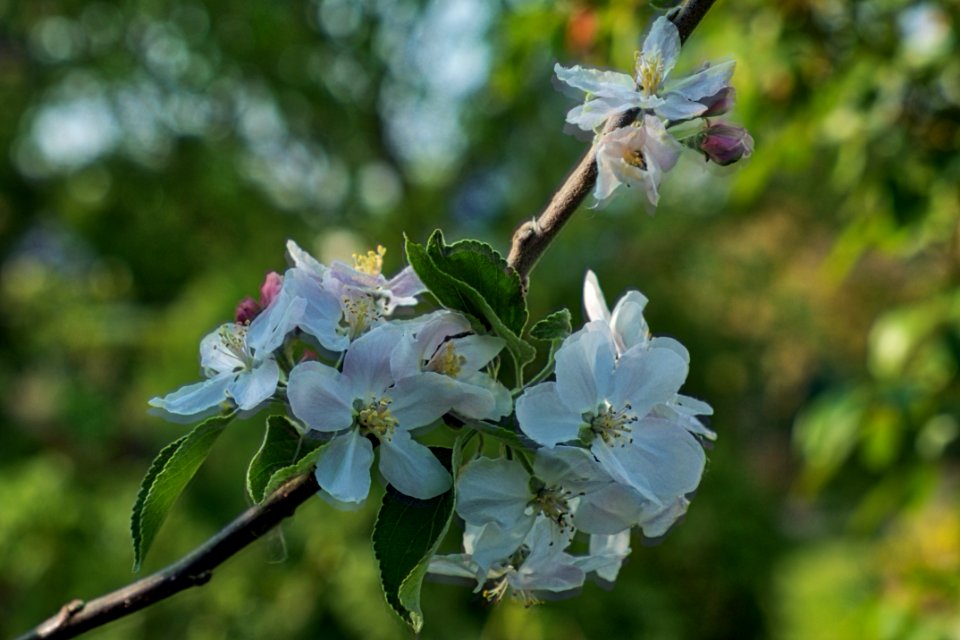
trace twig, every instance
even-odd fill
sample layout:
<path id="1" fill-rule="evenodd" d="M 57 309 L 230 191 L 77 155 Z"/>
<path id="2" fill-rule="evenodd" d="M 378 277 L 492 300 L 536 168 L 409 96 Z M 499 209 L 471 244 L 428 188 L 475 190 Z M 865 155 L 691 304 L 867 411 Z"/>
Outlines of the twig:
<path id="1" fill-rule="evenodd" d="M 595 185 L 597 177 L 595 157 L 595 146 L 591 145 L 575 168 L 538 217 L 521 225 L 514 233 L 508 262 L 525 280 L 538 260 Z M 688 0 L 670 18 L 677 27 L 682 43 L 686 40 L 716 0 Z M 637 112 L 631 111 L 612 117 L 606 124 L 603 133 L 629 124 L 635 119 Z"/>
<path id="2" fill-rule="evenodd" d="M 173 565 L 118 590 L 90 601 L 74 600 L 63 606 L 57 614 L 22 636 L 17 640 L 63 639 L 72 638 L 91 629 L 128 615 L 191 587 L 203 585 L 212 578 L 213 570 L 230 557 L 253 542 L 296 511 L 299 506 L 316 494 L 319 488 L 312 472 L 294 479 L 281 487 L 263 502 L 249 509 L 202 545 Z"/>

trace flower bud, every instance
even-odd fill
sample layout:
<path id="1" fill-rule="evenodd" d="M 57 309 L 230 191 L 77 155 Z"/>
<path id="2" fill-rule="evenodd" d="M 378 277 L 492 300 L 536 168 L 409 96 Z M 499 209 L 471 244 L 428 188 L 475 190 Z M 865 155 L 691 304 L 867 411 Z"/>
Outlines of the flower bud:
<path id="1" fill-rule="evenodd" d="M 280 292 L 282 287 L 282 276 L 276 272 L 269 272 L 266 276 L 263 284 L 260 290 L 260 306 L 264 308 L 270 305 Z"/>
<path id="2" fill-rule="evenodd" d="M 238 305 L 235 311 L 235 321 L 240 324 L 249 324 L 262 311 L 260 304 L 252 298 L 248 297 L 242 300 Z"/>
<path id="3" fill-rule="evenodd" d="M 704 117 L 712 117 L 724 114 L 728 112 L 733 108 L 736 97 L 735 87 L 727 86 L 711 96 L 702 98 L 698 101 L 707 107 L 706 111 L 699 116 Z"/>
<path id="4" fill-rule="evenodd" d="M 722 123 L 708 125 L 698 137 L 698 149 L 705 154 L 707 159 L 721 166 L 729 165 L 751 155 L 753 150 L 753 139 L 744 127 Z"/>

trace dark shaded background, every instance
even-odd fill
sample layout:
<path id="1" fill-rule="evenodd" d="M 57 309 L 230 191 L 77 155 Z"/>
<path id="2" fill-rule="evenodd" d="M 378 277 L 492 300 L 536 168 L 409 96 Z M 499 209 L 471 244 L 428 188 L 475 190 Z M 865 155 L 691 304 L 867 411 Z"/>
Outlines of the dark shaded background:
<path id="1" fill-rule="evenodd" d="M 536 213 L 582 152 L 584 143 L 561 133 L 569 100 L 552 89 L 554 61 L 628 69 L 651 10 L 642 3 L 486 2 L 482 0 L 257 2 L 0 0 L 0 443 L 0 636 L 23 632 L 73 597 L 91 597 L 132 580 L 128 512 L 151 457 L 185 429 L 146 415 L 146 399 L 198 378 L 197 345 L 270 270 L 283 267 L 283 241 L 293 238 L 325 260 L 384 243 L 389 272 L 402 266 L 401 231 L 421 240 L 438 225 L 452 238 L 475 236 L 506 250 L 512 228 Z M 612 592 L 588 584 L 579 598 L 528 609 L 509 602 L 491 610 L 466 588 L 426 585 L 424 638 L 960 638 L 960 507 L 958 503 L 960 315 L 960 71 L 956 2 L 719 2 L 683 50 L 679 72 L 723 56 L 737 59 L 738 119 L 752 130 L 758 149 L 749 163 L 715 171 L 692 154 L 667 178 L 657 216 L 645 216 L 639 194 L 629 193 L 606 211 L 582 210 L 534 271 L 530 299 L 534 319 L 563 304 L 577 310 L 584 271 L 597 271 L 611 301 L 626 288 L 640 288 L 651 300 L 648 317 L 655 333 L 675 336 L 690 348 L 694 363 L 686 391 L 713 404 L 719 439 L 690 514 L 659 546 L 637 546 Z M 210 584 L 88 635 L 92 638 L 401 638 L 409 635 L 382 600 L 369 539 L 377 501 L 354 513 L 335 512 L 318 500 L 304 507 L 283 531 L 229 562 Z M 245 508 L 243 472 L 262 435 L 262 421 L 233 424 L 162 530 L 145 570 L 169 564 Z"/>

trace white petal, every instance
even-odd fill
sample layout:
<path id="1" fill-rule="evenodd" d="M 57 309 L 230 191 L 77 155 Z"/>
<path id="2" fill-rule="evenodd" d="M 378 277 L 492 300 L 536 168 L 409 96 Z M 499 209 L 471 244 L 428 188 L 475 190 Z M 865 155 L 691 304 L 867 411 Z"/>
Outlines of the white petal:
<path id="1" fill-rule="evenodd" d="M 627 351 L 621 356 L 614 374 L 613 385 L 610 401 L 617 408 L 623 407 L 628 402 L 631 406 L 630 412 L 635 416 L 644 417 L 656 405 L 669 401 L 676 395 L 686 378 L 688 371 L 688 364 L 679 356 L 669 349 L 645 349 L 641 347 L 636 347 Z"/>
<path id="2" fill-rule="evenodd" d="M 650 340 L 649 347 L 654 349 L 658 348 L 667 349 L 675 353 L 682 358 L 685 362 L 690 363 L 690 358 L 689 351 L 678 341 L 672 338 L 659 336 Z"/>
<path id="3" fill-rule="evenodd" d="M 587 100 L 584 104 L 571 108 L 566 117 L 566 122 L 575 125 L 585 131 L 592 131 L 601 125 L 612 116 L 639 106 L 639 97 L 630 100 L 598 97 Z"/>
<path id="4" fill-rule="evenodd" d="M 148 402 L 150 406 L 157 407 L 173 414 L 189 416 L 200 413 L 227 400 L 226 392 L 227 386 L 233 381 L 233 374 L 225 373 L 201 382 L 185 386 L 163 397 L 155 397 Z"/>
<path id="5" fill-rule="evenodd" d="M 454 380 L 442 375 L 431 372 L 425 372 L 415 376 L 411 376 L 399 381 L 387 394 L 391 399 L 390 412 L 399 421 L 398 429 L 407 430 L 429 425 L 450 410 L 457 397 L 458 388 Z"/>
<path id="6" fill-rule="evenodd" d="M 589 555 L 577 564 L 587 572 L 593 571 L 601 578 L 609 582 L 615 582 L 623 561 L 630 553 L 630 531 L 628 529 L 613 535 L 591 535 L 589 545 Z"/>
<path id="7" fill-rule="evenodd" d="M 609 534 L 616 533 L 637 524 L 643 513 L 644 499 L 630 487 L 620 484 L 611 482 L 582 497 L 574 516 L 574 523 L 578 530 L 595 534 Z"/>
<path id="8" fill-rule="evenodd" d="M 534 441 L 546 447 L 552 447 L 560 443 L 575 440 L 579 435 L 579 430 L 584 424 L 581 414 L 566 407 L 558 395 L 556 383 L 548 382 L 526 389 L 516 402 L 516 414 L 522 431 Z"/>
<path id="9" fill-rule="evenodd" d="M 465 554 L 450 554 L 446 555 L 434 556 L 430 559 L 428 567 L 428 573 L 435 575 L 475 579 L 479 567 Z"/>
<path id="10" fill-rule="evenodd" d="M 325 289 L 319 281 L 303 269 L 290 269 L 284 277 L 284 287 L 293 296 L 301 298 L 305 301 L 304 310 L 297 321 L 297 325 L 306 333 L 314 337 L 326 348 L 332 351 L 342 351 L 347 347 L 348 338 L 339 332 L 342 310 L 340 301 L 334 293 Z"/>
<path id="11" fill-rule="evenodd" d="M 656 114 L 670 121 L 678 121 L 687 120 L 698 116 L 707 110 L 707 106 L 699 102 L 692 101 L 677 93 L 670 93 L 663 96 L 664 100 L 655 110 Z"/>
<path id="12" fill-rule="evenodd" d="M 556 63 L 554 70 L 557 77 L 561 82 L 590 94 L 603 97 L 617 97 L 635 91 L 635 81 L 631 76 L 622 73 L 589 68 L 583 68 L 577 65 L 568 68 Z"/>
<path id="13" fill-rule="evenodd" d="M 287 279 L 285 278 L 284 288 L 268 307 L 258 315 L 250 325 L 247 334 L 247 342 L 255 353 L 262 357 L 270 354 L 279 348 L 288 334 L 296 328 L 303 318 L 307 305 L 307 301 L 292 294 L 286 284 Z"/>
<path id="14" fill-rule="evenodd" d="M 379 468 L 385 479 L 403 494 L 419 499 L 427 500 L 445 492 L 451 487 L 452 481 L 450 474 L 427 447 L 413 440 L 409 433 L 397 429 L 389 440 L 381 440 Z"/>
<path id="15" fill-rule="evenodd" d="M 677 162 L 682 150 L 680 143 L 669 133 L 660 119 L 648 114 L 644 119 L 643 129 L 644 133 L 644 142 L 643 147 L 648 159 L 652 158 L 658 170 L 662 172 L 668 172 L 673 169 Z"/>
<path id="16" fill-rule="evenodd" d="M 287 390 L 287 394 L 293 414 L 313 429 L 324 431 L 336 431 L 349 427 L 353 422 L 352 409 L 353 399 L 337 371 L 319 362 L 309 361 L 298 364 L 290 373 Z"/>
<path id="17" fill-rule="evenodd" d="M 295 267 L 305 270 L 314 277 L 319 279 L 327 271 L 327 267 L 323 265 L 312 256 L 302 249 L 292 240 L 288 240 L 286 247 L 288 256 Z"/>
<path id="18" fill-rule="evenodd" d="M 659 54 L 663 68 L 662 76 L 666 77 L 673 68 L 680 53 L 681 44 L 678 30 L 674 24 L 665 17 L 661 16 L 654 23 L 644 42 L 641 55 L 645 59 L 649 60 Z"/>
<path id="19" fill-rule="evenodd" d="M 677 93 L 690 100 L 697 100 L 714 95 L 729 85 L 734 71 L 735 61 L 731 60 L 712 65 L 669 85 L 669 91 Z"/>
<path id="20" fill-rule="evenodd" d="M 485 373 L 478 371 L 453 381 L 458 389 L 452 408 L 455 411 L 465 417 L 481 420 L 497 420 L 511 413 L 513 408 L 513 401 L 510 391 L 501 383 Z"/>
<path id="21" fill-rule="evenodd" d="M 315 476 L 320 487 L 336 500 L 348 503 L 358 503 L 365 500 L 369 492 L 371 482 L 370 469 L 374 457 L 372 444 L 368 439 L 360 435 L 357 429 L 352 430 L 331 440 L 323 450 L 317 462 Z"/>
<path id="22" fill-rule="evenodd" d="M 588 321 L 602 320 L 606 322 L 610 322 L 611 315 L 596 276 L 592 270 L 588 270 L 584 281 L 583 290 L 583 297 L 584 305 Z"/>
<path id="23" fill-rule="evenodd" d="M 651 510 L 650 513 L 644 515 L 639 523 L 646 537 L 651 538 L 656 538 L 665 535 L 670 528 L 681 516 L 685 514 L 690 503 L 685 497 L 679 497 L 674 501 L 659 509 Z"/>
<path id="24" fill-rule="evenodd" d="M 485 575 L 493 565 L 504 562 L 519 548 L 529 530 L 529 524 L 524 520 L 521 526 L 508 529 L 499 528 L 495 523 L 490 523 L 475 531 L 471 543 L 471 558 Z"/>
<path id="25" fill-rule="evenodd" d="M 588 450 L 578 447 L 558 446 L 552 449 L 537 450 L 533 465 L 534 474 L 548 485 L 561 485 L 568 488 L 579 490 L 586 487 L 595 488 L 610 483 L 611 479 L 601 468 Z"/>
<path id="26" fill-rule="evenodd" d="M 480 526 L 493 522 L 502 528 L 510 528 L 515 526 L 522 520 L 530 519 L 532 525 L 532 515 L 525 515 L 528 504 L 534 497 L 529 487 L 530 477 L 520 464 L 503 459 L 480 458 L 467 465 L 458 478 L 457 513 L 467 522 Z"/>
<path id="27" fill-rule="evenodd" d="M 557 390 L 564 405 L 579 414 L 595 410 L 598 404 L 609 392 L 614 369 L 615 357 L 615 346 L 608 326 L 602 322 L 587 323 L 594 330 L 582 330 L 568 337 L 555 355 Z"/>
<path id="28" fill-rule="evenodd" d="M 623 446 L 608 446 L 598 439 L 594 443 L 592 450 L 602 465 L 616 481 L 632 486 L 646 499 L 661 507 L 694 490 L 699 483 L 705 463 L 705 455 L 699 443 L 689 432 L 666 420 L 652 418 L 633 423 L 632 442 Z"/>
<path id="29" fill-rule="evenodd" d="M 229 386 L 228 391 L 242 411 L 248 411 L 256 407 L 273 396 L 276 389 L 280 374 L 279 366 L 273 358 L 269 358 L 256 367 L 251 371 L 236 375 L 233 383 Z"/>
<path id="30" fill-rule="evenodd" d="M 402 338 L 403 330 L 393 324 L 383 324 L 356 339 L 349 347 L 344 358 L 343 373 L 349 380 L 357 397 L 380 396 L 385 389 L 394 383 L 394 378 L 391 371 L 390 360 L 392 351 Z"/>
<path id="31" fill-rule="evenodd" d="M 462 371 L 467 372 L 477 371 L 486 365 L 501 352 L 505 345 L 505 339 L 493 336 L 470 335 L 452 340 L 457 354 L 465 359 L 462 365 Z"/>
<path id="32" fill-rule="evenodd" d="M 621 351 L 625 351 L 630 348 L 637 345 L 646 345 L 649 339 L 649 328 L 643 314 L 648 299 L 637 291 L 630 291 L 621 298 L 616 305 L 610 322 L 613 333 L 618 339 L 618 345 Z"/>
<path id="33" fill-rule="evenodd" d="M 617 173 L 614 169 L 615 165 L 623 161 L 618 157 L 611 157 L 602 143 L 597 152 L 597 160 L 598 174 L 593 196 L 597 202 L 594 208 L 602 208 L 614 194 L 616 190 L 622 183 Z"/>
<path id="34" fill-rule="evenodd" d="M 386 285 L 391 294 L 390 304 L 388 306 L 387 313 L 391 313 L 394 307 L 399 306 L 412 306 L 417 305 L 418 301 L 416 296 L 427 291 L 427 289 L 411 267 L 407 266 L 402 271 L 388 281 Z"/>

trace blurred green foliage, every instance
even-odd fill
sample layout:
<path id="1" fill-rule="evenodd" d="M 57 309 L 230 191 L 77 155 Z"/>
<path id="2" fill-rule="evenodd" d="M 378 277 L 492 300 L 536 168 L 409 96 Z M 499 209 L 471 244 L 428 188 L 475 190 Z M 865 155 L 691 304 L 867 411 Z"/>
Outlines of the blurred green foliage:
<path id="1" fill-rule="evenodd" d="M 401 266 L 401 230 L 422 241 L 438 225 L 451 240 L 474 235 L 506 250 L 512 228 L 536 213 L 585 147 L 560 131 L 569 100 L 551 88 L 554 61 L 627 69 L 652 10 L 644 4 L 458 0 L 320 0 L 287 2 L 0 0 L 0 388 L 0 636 L 23 632 L 74 597 L 90 598 L 132 580 L 127 514 L 152 455 L 186 430 L 147 416 L 145 400 L 197 378 L 197 341 L 258 288 L 264 272 L 282 267 L 283 242 L 290 236 L 325 259 L 385 244 L 389 271 Z M 960 381 L 960 65 L 957 2 L 748 1 L 715 5 L 683 51 L 682 67 L 729 55 L 737 60 L 738 119 L 753 132 L 758 150 L 747 164 L 713 172 L 692 155 L 667 179 L 656 217 L 631 193 L 603 212 L 580 211 L 533 273 L 530 296 L 533 320 L 563 305 L 576 310 L 584 271 L 593 267 L 611 297 L 628 287 L 648 294 L 650 326 L 687 344 L 694 358 L 688 392 L 713 404 L 719 440 L 689 516 L 659 546 L 640 545 L 611 593 L 589 584 L 575 600 L 527 609 L 509 602 L 491 610 L 464 588 L 429 583 L 424 590 L 425 638 L 960 638 Z M 406 638 L 380 593 L 369 537 L 378 499 L 357 512 L 337 513 L 317 499 L 273 536 L 227 563 L 210 584 L 89 634 L 90 638 Z M 245 508 L 244 472 L 263 435 L 262 419 L 232 424 L 159 535 L 146 571 L 173 561 Z"/>

